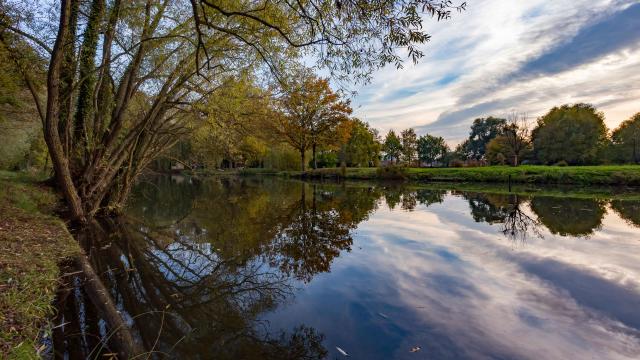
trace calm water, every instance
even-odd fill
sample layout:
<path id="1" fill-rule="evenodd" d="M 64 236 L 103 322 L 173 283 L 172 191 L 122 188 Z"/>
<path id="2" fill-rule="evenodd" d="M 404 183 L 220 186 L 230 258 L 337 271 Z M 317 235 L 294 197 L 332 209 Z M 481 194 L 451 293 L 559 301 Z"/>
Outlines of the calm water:
<path id="1" fill-rule="evenodd" d="M 216 178 L 199 181 L 181 177 L 153 179 L 140 185 L 126 217 L 103 224 L 92 232 L 89 242 L 95 265 L 140 340 L 160 358 L 195 359 L 286 359 L 345 358 L 339 348 L 355 359 L 617 359 L 640 358 L 640 200 L 610 200 L 605 196 L 588 196 L 584 190 L 573 198 L 425 189 L 414 186 L 386 186 L 371 184 L 315 184 L 269 178 L 248 179 Z M 84 336 L 66 336 L 69 348 L 80 358 L 96 345 L 95 338 L 108 334 L 107 328 L 76 294 L 74 306 L 83 308 L 82 316 L 67 327 L 67 332 Z"/>

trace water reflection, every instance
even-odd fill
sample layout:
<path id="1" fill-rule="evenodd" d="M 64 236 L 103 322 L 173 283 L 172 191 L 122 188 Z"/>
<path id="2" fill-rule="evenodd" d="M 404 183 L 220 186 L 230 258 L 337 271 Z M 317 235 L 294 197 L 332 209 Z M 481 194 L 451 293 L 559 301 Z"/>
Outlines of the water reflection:
<path id="1" fill-rule="evenodd" d="M 103 222 L 85 230 L 83 238 L 94 264 L 141 344 L 157 358 L 248 359 L 317 359 L 342 357 L 335 347 L 346 350 L 354 358 L 378 359 L 451 358 L 536 358 L 543 347 L 547 358 L 565 358 L 590 354 L 600 358 L 632 358 L 640 348 L 640 266 L 635 255 L 640 249 L 638 229 L 625 223 L 638 225 L 639 201 L 572 198 L 433 189 L 407 186 L 366 184 L 318 184 L 263 178 L 174 179 L 159 177 L 139 184 L 126 217 Z M 89 305 L 80 290 L 68 299 L 57 339 L 65 338 L 69 358 L 85 358 L 110 332 Z M 415 346 L 423 348 L 419 354 L 409 352 Z M 524 244 L 514 253 L 512 243 Z M 72 318 L 79 308 L 84 309 L 80 317 Z M 594 241 L 579 241 L 589 235 Z"/>
<path id="2" fill-rule="evenodd" d="M 625 219 L 628 223 L 632 224 L 640 228 L 640 201 L 618 200 L 613 200 L 611 203 L 611 207 L 619 214 L 621 218 Z"/>
<path id="3" fill-rule="evenodd" d="M 485 222 L 491 224 L 501 224 L 501 232 L 509 239 L 516 242 L 525 242 L 529 236 L 543 237 L 540 229 L 542 221 L 526 212 L 526 206 L 531 202 L 528 198 L 515 194 L 497 194 L 470 192 L 460 192 L 459 194 L 467 200 L 471 211 L 471 215 L 476 222 Z"/>
<path id="4" fill-rule="evenodd" d="M 580 236 L 586 236 L 591 234 L 596 230 L 600 228 L 605 211 L 606 202 L 598 199 L 572 199 L 568 201 L 562 198 L 544 197 L 536 197 L 532 199 L 531 206 L 532 210 L 536 213 L 541 222 L 554 234 Z"/>

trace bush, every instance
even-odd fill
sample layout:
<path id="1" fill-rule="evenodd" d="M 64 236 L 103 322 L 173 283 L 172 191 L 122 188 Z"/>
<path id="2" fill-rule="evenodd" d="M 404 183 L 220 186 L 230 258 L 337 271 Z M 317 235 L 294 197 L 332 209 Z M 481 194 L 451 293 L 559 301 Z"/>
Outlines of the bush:
<path id="1" fill-rule="evenodd" d="M 376 169 L 377 176 L 382 179 L 407 179 L 407 172 L 406 168 L 401 166 L 395 165 L 388 165 L 386 166 L 381 166 Z"/>
<path id="2" fill-rule="evenodd" d="M 556 166 L 564 167 L 568 166 L 568 163 L 564 160 L 562 160 L 558 162 L 553 165 Z"/>

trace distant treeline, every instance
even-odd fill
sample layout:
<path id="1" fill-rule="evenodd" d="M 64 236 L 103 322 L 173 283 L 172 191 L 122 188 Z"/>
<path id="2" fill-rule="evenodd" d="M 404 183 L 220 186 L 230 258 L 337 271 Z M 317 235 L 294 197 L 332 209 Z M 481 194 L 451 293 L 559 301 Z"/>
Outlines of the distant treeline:
<path id="1" fill-rule="evenodd" d="M 514 113 L 506 119 L 493 117 L 474 119 L 468 138 L 452 150 L 447 146 L 445 139 L 427 134 L 418 138 L 412 128 L 401 132 L 399 137 L 394 131 L 389 131 L 382 144 L 382 158 L 390 163 L 414 166 L 453 166 L 508 165 L 517 166 L 521 164 L 576 165 L 614 164 L 640 163 L 640 113 L 635 114 L 611 132 L 607 128 L 604 122 L 604 115 L 591 105 L 581 103 L 573 105 L 564 105 L 553 108 L 538 120 L 531 131 L 526 115 Z"/>

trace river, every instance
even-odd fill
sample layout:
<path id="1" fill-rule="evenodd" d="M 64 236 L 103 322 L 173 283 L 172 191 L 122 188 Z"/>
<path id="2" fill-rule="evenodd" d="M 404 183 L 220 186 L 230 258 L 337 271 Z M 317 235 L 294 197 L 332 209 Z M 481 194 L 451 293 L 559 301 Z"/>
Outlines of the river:
<path id="1" fill-rule="evenodd" d="M 640 194 L 618 189 L 522 188 L 511 192 L 500 186 L 421 185 L 366 183 L 312 183 L 274 178 L 217 177 L 204 179 L 165 176 L 146 179 L 138 185 L 125 216 L 103 222 L 82 239 L 96 269 L 139 342 L 157 358 L 194 359 L 324 359 L 394 359 L 638 359 L 640 351 Z M 63 302 L 64 325 L 55 330 L 54 342 L 65 346 L 58 353 L 73 358 L 98 357 L 111 351 L 99 341 L 109 337 L 110 331 L 92 308 L 77 282 L 75 291 Z"/>

